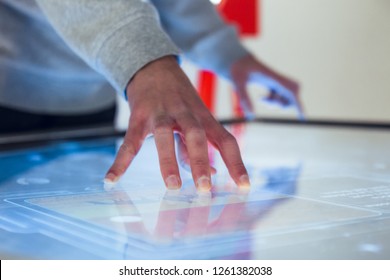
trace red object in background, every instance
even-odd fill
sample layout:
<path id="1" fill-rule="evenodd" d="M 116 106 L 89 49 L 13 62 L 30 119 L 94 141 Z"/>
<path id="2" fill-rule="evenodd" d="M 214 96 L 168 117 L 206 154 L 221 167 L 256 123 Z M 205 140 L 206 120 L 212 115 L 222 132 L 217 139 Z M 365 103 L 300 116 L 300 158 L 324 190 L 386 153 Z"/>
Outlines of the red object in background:
<path id="1" fill-rule="evenodd" d="M 230 23 L 235 24 L 238 28 L 240 36 L 244 36 L 259 35 L 260 31 L 258 20 L 258 0 L 224 0 L 219 4 L 218 9 L 225 20 Z"/>
<path id="2" fill-rule="evenodd" d="M 215 104 L 214 95 L 216 87 L 216 83 L 215 74 L 209 71 L 202 70 L 199 74 L 199 89 L 198 87 L 199 94 L 204 103 L 209 110 L 213 109 L 215 108 Z"/>
<path id="3" fill-rule="evenodd" d="M 260 24 L 258 15 L 259 7 L 259 0 L 224 0 L 218 5 L 218 9 L 226 22 L 236 25 L 241 37 L 250 36 L 257 36 L 260 32 Z M 210 72 L 201 70 L 199 75 L 198 88 L 199 93 L 204 103 L 211 112 L 215 113 L 215 103 L 216 75 Z M 242 111 L 239 105 L 238 98 L 233 95 L 233 110 L 236 116 L 242 117 L 243 115 Z"/>

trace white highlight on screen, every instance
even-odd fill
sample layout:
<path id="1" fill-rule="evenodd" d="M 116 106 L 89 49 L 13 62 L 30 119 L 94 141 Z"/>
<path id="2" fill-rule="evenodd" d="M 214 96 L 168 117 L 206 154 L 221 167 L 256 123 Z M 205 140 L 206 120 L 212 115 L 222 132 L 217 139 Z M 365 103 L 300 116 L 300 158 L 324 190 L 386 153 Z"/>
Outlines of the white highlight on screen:
<path id="1" fill-rule="evenodd" d="M 36 185 L 41 185 L 50 183 L 50 180 L 46 178 L 29 178 L 21 177 L 23 178 L 18 178 L 16 182 L 21 185 L 31 185 L 29 184 Z"/>
<path id="2" fill-rule="evenodd" d="M 359 246 L 359 250 L 364 252 L 377 253 L 381 252 L 382 251 L 382 247 L 380 245 L 376 244 L 364 243 L 366 244 L 360 244 Z"/>
<path id="3" fill-rule="evenodd" d="M 131 223 L 140 222 L 142 220 L 141 217 L 137 216 L 115 216 L 117 217 L 112 217 L 111 216 L 110 221 L 118 223 Z"/>
<path id="4" fill-rule="evenodd" d="M 211 2 L 215 5 L 217 5 L 221 3 L 223 1 L 221 0 L 210 0 L 210 2 Z"/>

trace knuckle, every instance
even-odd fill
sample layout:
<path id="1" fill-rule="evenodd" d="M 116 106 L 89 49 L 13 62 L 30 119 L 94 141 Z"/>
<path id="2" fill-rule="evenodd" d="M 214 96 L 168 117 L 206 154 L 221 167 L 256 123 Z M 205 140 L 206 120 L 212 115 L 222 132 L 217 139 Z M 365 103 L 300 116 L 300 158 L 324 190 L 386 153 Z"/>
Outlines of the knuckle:
<path id="1" fill-rule="evenodd" d="M 172 130 L 170 126 L 158 126 L 154 128 L 154 134 L 157 135 L 163 135 L 172 133 Z"/>
<path id="2" fill-rule="evenodd" d="M 209 164 L 208 160 L 207 159 L 199 158 L 194 158 L 196 159 L 191 159 L 190 162 L 191 166 L 195 168 L 204 168 L 208 166 Z"/>
<path id="3" fill-rule="evenodd" d="M 120 147 L 119 151 L 128 155 L 135 155 L 137 154 L 137 150 L 136 149 L 132 143 L 128 141 L 124 141 Z"/>
<path id="4" fill-rule="evenodd" d="M 181 117 L 189 115 L 189 113 L 188 113 L 191 109 L 183 101 L 179 100 L 175 103 L 174 112 L 175 116 L 177 117 Z"/>
<path id="5" fill-rule="evenodd" d="M 171 124 L 172 120 L 172 119 L 168 114 L 164 113 L 159 113 L 161 114 L 156 114 L 154 118 L 154 121 L 155 125 L 162 125 Z"/>
<path id="6" fill-rule="evenodd" d="M 187 130 L 193 127 L 195 128 L 198 127 L 200 128 L 201 127 L 200 123 L 193 112 L 187 109 L 182 111 L 181 111 L 176 114 L 176 119 L 180 121 L 185 127 L 186 125 Z M 200 114 L 195 114 L 198 115 Z"/>
<path id="7" fill-rule="evenodd" d="M 145 121 L 148 118 L 149 114 L 147 111 L 148 110 L 140 110 L 134 109 L 131 113 L 130 117 L 130 121 L 133 121 L 137 123 Z"/>
<path id="8" fill-rule="evenodd" d="M 238 145 L 236 140 L 234 136 L 230 133 L 224 129 L 218 136 L 217 138 L 217 142 L 218 146 L 227 146 L 231 147 L 232 146 L 236 146 Z"/>
<path id="9" fill-rule="evenodd" d="M 175 159 L 174 159 L 170 157 L 164 157 L 160 159 L 160 166 L 163 167 L 169 167 L 175 165 L 176 163 Z"/>
<path id="10" fill-rule="evenodd" d="M 240 164 L 236 164 L 236 165 L 233 164 L 231 168 L 232 172 L 233 175 L 234 173 L 236 177 L 237 175 L 237 177 L 242 175 L 243 174 L 247 174 L 247 171 L 244 165 Z"/>
<path id="11" fill-rule="evenodd" d="M 197 131 L 189 132 L 186 137 L 187 145 L 187 146 L 192 147 L 193 147 L 202 151 L 205 149 L 207 149 L 207 139 L 204 131 L 202 130 Z"/>
<path id="12" fill-rule="evenodd" d="M 121 175 L 121 174 L 125 173 L 126 169 L 127 168 L 123 165 L 121 164 L 117 164 L 113 166 L 110 170 L 110 172 L 111 172 L 117 175 Z"/>
<path id="13" fill-rule="evenodd" d="M 178 119 L 187 119 L 192 118 L 192 116 L 189 112 L 188 108 L 184 106 L 180 105 L 179 105 L 177 106 L 176 107 L 175 118 Z"/>
<path id="14" fill-rule="evenodd" d="M 196 124 L 188 128 L 187 132 L 190 137 L 193 137 L 198 139 L 201 138 L 205 138 L 206 136 L 205 131 L 200 125 Z"/>
<path id="15" fill-rule="evenodd" d="M 196 119 L 191 116 L 185 124 L 185 126 L 181 127 L 185 135 L 185 138 L 190 141 L 202 142 L 205 141 L 206 137 L 206 133 L 204 128 Z"/>
<path id="16" fill-rule="evenodd" d="M 241 160 L 239 161 L 233 162 L 231 165 L 232 168 L 236 171 L 238 172 L 236 173 L 242 174 L 247 171 L 246 170 L 246 169 L 242 161 Z"/>
<path id="17" fill-rule="evenodd" d="M 116 175 L 118 175 L 114 165 L 112 166 L 108 169 L 108 170 L 106 174 L 112 173 Z"/>
<path id="18" fill-rule="evenodd" d="M 154 119 L 154 130 L 157 131 L 163 131 L 170 130 L 173 124 L 173 119 L 167 115 L 163 114 L 159 115 L 157 115 Z"/>

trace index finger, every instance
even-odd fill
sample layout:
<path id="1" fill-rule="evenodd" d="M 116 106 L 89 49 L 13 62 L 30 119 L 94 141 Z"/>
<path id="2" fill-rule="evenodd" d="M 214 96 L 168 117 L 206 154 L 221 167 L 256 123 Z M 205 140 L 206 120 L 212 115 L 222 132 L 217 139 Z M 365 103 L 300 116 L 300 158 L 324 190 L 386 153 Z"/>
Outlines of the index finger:
<path id="1" fill-rule="evenodd" d="M 145 136 L 145 126 L 143 121 L 136 121 L 130 117 L 129 126 L 127 131 L 122 144 L 119 149 L 113 164 L 108 171 L 105 177 L 104 181 L 108 184 L 112 184 L 116 183 L 119 179 L 125 172 L 137 154 L 141 147 Z"/>

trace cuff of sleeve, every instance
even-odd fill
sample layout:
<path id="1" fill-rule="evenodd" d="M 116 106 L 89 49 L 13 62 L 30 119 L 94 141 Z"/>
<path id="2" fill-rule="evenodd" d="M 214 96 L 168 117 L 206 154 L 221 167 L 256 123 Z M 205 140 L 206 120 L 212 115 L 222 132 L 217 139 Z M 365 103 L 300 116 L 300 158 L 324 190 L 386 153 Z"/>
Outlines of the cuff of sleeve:
<path id="1" fill-rule="evenodd" d="M 220 75 L 230 80 L 230 70 L 234 62 L 250 53 L 243 47 L 238 38 L 237 33 L 234 27 L 226 27 L 216 32 L 211 33 L 208 37 L 204 38 L 187 53 L 188 58 L 196 62 L 201 68 L 213 71 Z"/>
<path id="2" fill-rule="evenodd" d="M 151 17 L 149 18 L 141 17 L 131 21 L 130 23 L 120 28 L 106 40 L 98 52 L 95 63 L 98 71 L 103 74 L 118 92 L 124 93 L 127 85 L 132 78 L 136 73 L 140 69 L 150 62 L 162 57 L 169 55 L 173 55 L 178 56 L 180 52 L 176 46 L 161 28 L 155 18 Z"/>

